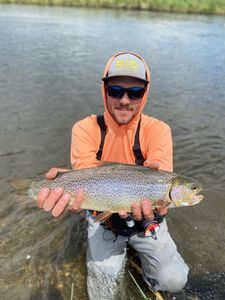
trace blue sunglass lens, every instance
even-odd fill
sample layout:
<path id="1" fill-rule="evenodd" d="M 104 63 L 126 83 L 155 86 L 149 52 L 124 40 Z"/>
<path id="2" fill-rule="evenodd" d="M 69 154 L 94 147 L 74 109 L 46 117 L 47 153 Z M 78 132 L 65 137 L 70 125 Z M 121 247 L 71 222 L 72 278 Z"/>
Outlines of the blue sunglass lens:
<path id="1" fill-rule="evenodd" d="M 121 99 L 123 96 L 125 92 L 124 88 L 117 86 L 107 86 L 107 90 L 109 95 L 110 96 L 114 98 Z"/>
<path id="2" fill-rule="evenodd" d="M 132 100 L 136 100 L 142 98 L 144 94 L 145 90 L 145 88 L 139 87 L 124 88 L 119 86 L 112 86 L 108 85 L 107 88 L 108 95 L 112 97 L 117 99 L 121 99 L 125 93 L 126 91 L 128 95 L 128 97 Z"/>
<path id="3" fill-rule="evenodd" d="M 129 98 L 133 100 L 142 98 L 144 94 L 145 89 L 140 87 L 135 87 L 128 89 L 128 92 L 127 90 Z"/>

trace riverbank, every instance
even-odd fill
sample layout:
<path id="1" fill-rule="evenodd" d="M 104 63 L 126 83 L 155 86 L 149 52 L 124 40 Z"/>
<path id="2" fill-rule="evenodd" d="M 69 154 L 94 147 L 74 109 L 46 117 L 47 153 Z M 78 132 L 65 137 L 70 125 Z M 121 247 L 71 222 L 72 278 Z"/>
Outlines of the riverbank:
<path id="1" fill-rule="evenodd" d="M 136 9 L 141 10 L 162 11 L 166 12 L 187 13 L 206 14 L 225 15 L 225 0 L 203 0 L 199 1 L 195 0 L 0 0 L 0 3 L 23 4 L 53 5 L 68 6 L 91 7 L 115 8 L 118 9 Z"/>

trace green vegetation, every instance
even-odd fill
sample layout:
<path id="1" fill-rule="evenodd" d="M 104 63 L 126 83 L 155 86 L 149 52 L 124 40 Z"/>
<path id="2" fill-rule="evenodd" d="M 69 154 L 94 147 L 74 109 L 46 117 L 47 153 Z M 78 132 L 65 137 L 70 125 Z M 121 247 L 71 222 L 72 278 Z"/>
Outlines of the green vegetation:
<path id="1" fill-rule="evenodd" d="M 221 15 L 225 15 L 225 0 L 0 0 L 0 3 L 28 4 L 58 5 L 88 7 L 102 7 L 109 8 L 132 9 L 148 10 L 157 11 L 175 12 L 190 13 L 215 14 Z"/>

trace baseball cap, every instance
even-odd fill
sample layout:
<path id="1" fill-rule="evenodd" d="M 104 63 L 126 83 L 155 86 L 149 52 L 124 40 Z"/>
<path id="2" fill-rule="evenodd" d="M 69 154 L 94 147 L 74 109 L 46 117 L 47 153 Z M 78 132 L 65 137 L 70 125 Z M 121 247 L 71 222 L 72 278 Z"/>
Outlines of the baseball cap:
<path id="1" fill-rule="evenodd" d="M 147 83 L 149 82 L 146 78 L 146 69 L 145 65 L 141 59 L 137 56 L 131 53 L 122 53 L 116 56 L 115 56 L 110 65 L 106 76 L 102 78 L 103 82 L 110 78 L 120 76 L 127 76 L 136 78 L 142 80 Z"/>

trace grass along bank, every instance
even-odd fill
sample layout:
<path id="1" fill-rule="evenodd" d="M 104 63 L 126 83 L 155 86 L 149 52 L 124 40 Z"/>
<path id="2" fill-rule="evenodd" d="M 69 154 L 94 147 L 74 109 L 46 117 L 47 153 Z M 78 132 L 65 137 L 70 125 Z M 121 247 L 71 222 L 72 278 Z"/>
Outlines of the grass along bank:
<path id="1" fill-rule="evenodd" d="M 53 5 L 73 6 L 88 7 L 100 7 L 109 8 L 132 9 L 148 10 L 157 11 L 173 12 L 188 13 L 211 14 L 225 15 L 225 0 L 0 0 L 0 3 L 25 4 Z"/>

